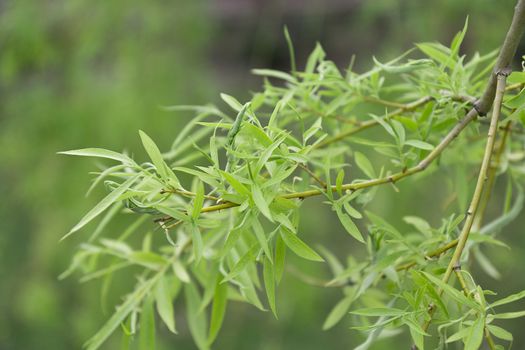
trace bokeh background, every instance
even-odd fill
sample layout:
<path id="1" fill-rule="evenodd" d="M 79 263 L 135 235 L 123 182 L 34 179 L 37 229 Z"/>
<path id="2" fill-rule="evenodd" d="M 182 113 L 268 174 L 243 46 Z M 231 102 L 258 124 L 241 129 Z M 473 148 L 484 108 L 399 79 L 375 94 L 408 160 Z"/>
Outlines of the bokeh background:
<path id="1" fill-rule="evenodd" d="M 100 306 L 99 283 L 79 284 L 74 277 L 61 282 L 56 278 L 67 266 L 81 235 L 59 244 L 58 239 L 104 194 L 100 189 L 87 199 L 84 195 L 96 164 L 92 161 L 55 155 L 57 151 L 94 146 L 118 150 L 126 149 L 140 158 L 145 156 L 136 130 L 143 129 L 165 150 L 191 115 L 162 111 L 162 105 L 220 103 L 219 92 L 236 95 L 241 101 L 260 88 L 261 81 L 249 73 L 249 68 L 264 67 L 289 70 L 288 54 L 282 28 L 287 25 L 295 45 L 298 64 L 302 66 L 317 41 L 321 42 L 329 57 L 343 68 L 355 54 L 357 70 L 370 67 L 372 54 L 383 61 L 392 58 L 420 41 L 440 41 L 448 44 L 469 15 L 469 29 L 463 50 L 467 54 L 492 50 L 500 44 L 511 18 L 514 0 L 451 0 L 433 1 L 411 0 L 214 0 L 126 0 L 100 1 L 78 0 L 0 0 L 0 349 L 76 349 L 97 330 L 108 316 Z M 279 320 L 248 305 L 231 304 L 215 349 L 348 349 L 362 341 L 346 320 L 326 333 L 320 330 L 326 315 L 341 296 L 340 290 L 310 286 L 288 273 L 278 292 Z M 400 183 L 401 194 L 383 188 L 375 210 L 399 227 L 404 228 L 401 218 L 406 215 L 420 215 L 437 227 L 445 213 L 440 186 L 451 186 L 446 174 L 435 174 L 411 189 Z M 485 287 L 505 294 L 525 289 L 525 243 L 522 219 L 506 230 L 503 240 L 512 246 L 512 251 L 494 249 L 486 252 L 503 274 L 499 282 L 475 268 L 474 273 Z M 306 203 L 302 227 L 307 241 L 327 246 L 343 258 L 356 245 L 342 231 L 329 209 L 320 209 L 316 200 Z M 195 349 L 183 322 L 182 305 L 177 305 L 180 336 L 160 332 L 158 348 Z M 523 323 L 517 321 L 506 324 L 515 335 L 514 349 L 524 348 Z M 298 268 L 320 277 L 329 276 L 326 267 L 301 262 Z M 406 348 L 407 340 L 400 337 L 376 345 L 374 349 Z M 117 337 L 105 345 L 106 349 L 118 349 Z"/>

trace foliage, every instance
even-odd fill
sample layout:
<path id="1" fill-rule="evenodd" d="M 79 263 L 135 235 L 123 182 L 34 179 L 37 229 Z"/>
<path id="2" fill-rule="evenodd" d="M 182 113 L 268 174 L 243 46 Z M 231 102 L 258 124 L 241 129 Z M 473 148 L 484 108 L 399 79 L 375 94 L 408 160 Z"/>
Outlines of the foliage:
<path id="1" fill-rule="evenodd" d="M 93 185 L 104 184 L 110 192 L 63 237 L 76 233 L 102 213 L 106 212 L 91 236 L 80 247 L 64 277 L 79 269 L 85 281 L 102 278 L 108 285 L 115 274 L 131 270 L 136 279 L 134 287 L 100 330 L 86 344 L 87 349 L 96 349 L 120 326 L 126 339 L 138 332 L 140 348 L 154 348 L 154 308 L 164 325 L 175 334 L 177 330 L 173 301 L 183 299 L 188 327 L 199 349 L 209 349 L 218 335 L 229 301 L 242 301 L 279 316 L 275 292 L 284 274 L 287 254 L 330 265 L 334 275 L 327 285 L 340 287 L 343 296 L 327 317 L 323 328 L 331 328 L 350 312 L 354 328 L 368 337 L 359 349 L 365 349 L 376 339 L 408 331 L 417 347 L 424 350 L 426 339 L 435 339 L 441 345 L 462 340 L 466 349 L 478 349 L 485 335 L 489 343 L 495 337 L 512 343 L 512 335 L 499 325 L 498 320 L 525 316 L 524 312 L 500 312 L 498 307 L 525 297 L 525 291 L 502 299 L 478 285 L 466 268 L 454 267 L 459 288 L 443 280 L 463 223 L 467 216 L 472 172 L 476 172 L 485 147 L 483 118 L 468 126 L 463 117 L 483 90 L 497 52 L 467 58 L 459 53 L 467 25 L 448 46 L 425 42 L 386 64 L 375 59 L 373 68 L 361 74 L 354 71 L 351 63 L 343 72 L 327 58 L 320 44 L 312 51 L 303 70 L 293 69 L 291 73 L 259 68 L 252 72 L 264 77 L 264 88 L 245 103 L 223 93 L 224 106 L 172 106 L 168 110 L 194 112 L 195 118 L 180 131 L 169 150 L 163 152 L 143 130 L 139 135 L 150 160 L 141 163 L 128 154 L 93 148 L 68 151 L 63 154 L 109 159 L 113 164 L 98 173 Z M 488 223 L 482 222 L 483 210 L 479 211 L 461 261 L 467 263 L 473 257 L 490 274 L 498 271 L 480 251 L 483 246 L 506 246 L 496 237 L 522 207 L 522 146 L 520 131 L 525 118 L 522 101 L 525 91 L 516 92 L 525 81 L 524 72 L 511 75 L 502 113 L 504 117 L 489 179 L 499 176 L 506 180 L 508 189 L 500 217 Z M 444 218 L 440 226 L 433 227 L 422 217 L 408 216 L 403 219 L 414 229 L 406 233 L 367 209 L 382 184 L 396 188 L 396 181 L 418 181 L 432 172 L 454 173 L 457 188 L 450 194 L 458 213 Z M 367 256 L 349 256 L 344 263 L 326 249 L 315 249 L 301 235 L 299 221 L 302 202 L 317 195 L 331 208 L 346 232 Z M 106 224 L 117 214 L 137 217 L 127 230 L 119 235 L 105 231 Z M 457 125 L 463 125 L 456 142 L 443 144 Z M 292 39 L 286 34 L 294 68 Z M 482 204 L 490 199 L 489 187 L 482 197 Z M 428 329 L 431 320 L 437 327 Z"/>

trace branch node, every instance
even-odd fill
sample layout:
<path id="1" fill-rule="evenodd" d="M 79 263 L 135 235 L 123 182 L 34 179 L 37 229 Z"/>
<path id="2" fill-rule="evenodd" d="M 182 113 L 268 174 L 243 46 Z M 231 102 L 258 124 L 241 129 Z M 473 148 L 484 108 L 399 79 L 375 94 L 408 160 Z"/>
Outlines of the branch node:
<path id="1" fill-rule="evenodd" d="M 482 107 L 480 106 L 481 102 L 479 99 L 473 103 L 473 107 L 476 111 L 479 117 L 485 117 L 487 115 L 487 111 L 482 110 Z"/>
<path id="2" fill-rule="evenodd" d="M 512 73 L 512 69 L 508 67 L 506 67 L 501 69 L 496 72 L 496 76 L 502 76 L 507 77 Z"/>

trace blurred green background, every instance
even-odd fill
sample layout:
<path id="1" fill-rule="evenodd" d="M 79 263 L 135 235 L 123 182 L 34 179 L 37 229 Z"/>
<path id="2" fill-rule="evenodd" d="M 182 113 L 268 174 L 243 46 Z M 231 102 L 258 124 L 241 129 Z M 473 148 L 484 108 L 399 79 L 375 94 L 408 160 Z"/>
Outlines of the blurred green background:
<path id="1" fill-rule="evenodd" d="M 465 54 L 494 49 L 500 44 L 511 18 L 514 0 L 448 0 L 436 1 L 406 0 L 290 0 L 286 1 L 228 0 L 123 1 L 51 0 L 28 1 L 0 0 L 0 233 L 0 349 L 78 349 L 98 328 L 108 316 L 101 307 L 98 282 L 80 284 L 73 278 L 59 282 L 57 277 L 67 266 L 76 246 L 82 241 L 82 234 L 59 244 L 58 239 L 104 194 L 101 188 L 86 199 L 84 195 L 97 164 L 90 160 L 68 158 L 56 155 L 56 151 L 87 147 L 102 147 L 120 151 L 125 149 L 140 158 L 144 156 L 136 131 L 143 128 L 165 150 L 191 116 L 162 111 L 162 105 L 220 103 L 219 92 L 226 92 L 244 99 L 262 83 L 248 73 L 250 68 L 265 67 L 287 70 L 289 59 L 282 31 L 284 23 L 288 26 L 295 45 L 298 64 L 302 66 L 317 41 L 321 42 L 331 59 L 344 68 L 355 53 L 358 68 L 370 67 L 372 54 L 382 60 L 391 58 L 421 41 L 440 41 L 448 44 L 469 15 L 469 29 L 464 47 Z M 344 322 L 326 333 L 321 330 L 324 318 L 341 296 L 340 290 L 308 286 L 289 273 L 278 291 L 280 319 L 244 304 L 232 304 L 215 349 L 347 349 L 363 340 Z M 406 215 L 420 215 L 437 227 L 445 214 L 438 188 L 451 185 L 446 174 L 434 174 L 410 189 L 400 184 L 401 194 L 383 188 L 375 210 L 399 227 L 404 228 L 401 218 Z M 474 268 L 480 284 L 505 294 L 524 289 L 525 242 L 522 234 L 523 220 L 518 220 L 503 238 L 512 248 L 511 252 L 502 249 L 486 252 L 502 271 L 502 281 L 496 281 Z M 354 246 L 327 208 L 321 209 L 315 199 L 304 206 L 303 234 L 309 242 L 326 245 L 343 258 Z M 176 337 L 160 331 L 158 348 L 195 349 L 185 326 L 180 322 L 180 335 Z M 324 266 L 299 262 L 299 268 L 323 278 L 329 275 Z M 507 324 L 515 334 L 515 348 L 525 348 L 525 343 L 518 332 L 525 326 L 520 321 Z M 398 348 L 390 341 L 376 344 L 375 349 Z M 114 337 L 104 348 L 117 349 L 118 337 Z M 407 341 L 398 337 L 399 348 L 406 348 Z M 182 322 L 182 305 L 178 305 L 176 313 Z"/>

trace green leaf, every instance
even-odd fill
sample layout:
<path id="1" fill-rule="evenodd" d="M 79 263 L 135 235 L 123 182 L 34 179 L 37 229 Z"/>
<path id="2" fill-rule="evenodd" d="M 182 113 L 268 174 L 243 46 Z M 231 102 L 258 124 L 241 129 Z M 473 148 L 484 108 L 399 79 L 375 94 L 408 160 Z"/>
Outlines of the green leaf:
<path id="1" fill-rule="evenodd" d="M 172 264 L 172 268 L 175 275 L 181 282 L 188 283 L 190 282 L 190 278 L 186 269 L 179 260 L 175 260 Z"/>
<path id="2" fill-rule="evenodd" d="M 193 250 L 196 264 L 198 264 L 200 261 L 202 257 L 204 248 L 203 245 L 202 235 L 199 228 L 196 224 L 191 224 L 191 230 L 193 245 Z"/>
<path id="3" fill-rule="evenodd" d="M 197 188 L 195 197 L 193 202 L 192 215 L 193 219 L 197 219 L 199 216 L 203 206 L 204 200 L 204 187 L 203 183 L 199 180 L 197 180 Z"/>
<path id="4" fill-rule="evenodd" d="M 81 149 L 66 151 L 58 152 L 58 154 L 71 155 L 78 156 L 97 157 L 110 159 L 122 162 L 124 164 L 129 165 L 133 165 L 136 163 L 132 159 L 125 155 L 120 153 L 104 149 L 98 148 L 84 148 L 86 149 Z"/>
<path id="5" fill-rule="evenodd" d="M 188 326 L 195 342 L 199 350 L 208 350 L 209 346 L 206 335 L 207 329 L 207 322 L 205 313 L 199 312 L 201 302 L 199 293 L 195 286 L 191 283 L 184 285 L 187 311 L 186 315 L 187 317 Z"/>
<path id="6" fill-rule="evenodd" d="M 297 235 L 290 231 L 286 228 L 281 226 L 280 234 L 283 240 L 288 247 L 290 249 L 296 254 L 301 257 L 308 260 L 322 262 L 325 260 L 311 248 L 298 238 Z"/>
<path id="7" fill-rule="evenodd" d="M 467 335 L 465 341 L 465 345 L 464 350 L 478 350 L 480 347 L 483 340 L 484 333 L 485 317 L 478 317 L 470 328 L 470 330 Z"/>
<path id="8" fill-rule="evenodd" d="M 426 142 L 419 140 L 407 140 L 404 145 L 408 145 L 419 149 L 426 150 L 433 150 L 434 148 L 434 146 Z"/>
<path id="9" fill-rule="evenodd" d="M 222 284 L 220 279 L 218 279 L 213 300 L 211 315 L 210 326 L 208 338 L 208 344 L 211 345 L 215 340 L 221 328 L 223 322 L 227 304 L 228 288 L 227 284 Z"/>
<path id="10" fill-rule="evenodd" d="M 513 71 L 509 76 L 507 80 L 507 83 L 510 84 L 525 83 L 525 72 Z"/>
<path id="11" fill-rule="evenodd" d="M 233 146 L 236 137 L 239 132 L 240 132 L 242 124 L 244 120 L 244 117 L 248 108 L 250 104 L 246 102 L 246 104 L 242 106 L 242 107 L 238 113 L 234 122 L 230 130 L 227 135 L 227 137 L 226 146 L 231 147 Z"/>
<path id="12" fill-rule="evenodd" d="M 512 342 L 513 340 L 513 335 L 509 332 L 502 328 L 494 325 L 486 325 L 486 326 L 491 334 L 500 339 L 501 339 Z"/>
<path id="13" fill-rule="evenodd" d="M 284 241 L 279 234 L 276 238 L 275 249 L 275 257 L 274 266 L 275 264 L 274 270 L 276 278 L 278 284 L 281 280 L 283 275 L 284 269 L 285 260 L 286 252 L 286 245 Z"/>
<path id="14" fill-rule="evenodd" d="M 238 180 L 232 175 L 226 172 L 222 171 L 219 171 L 226 180 L 238 194 L 243 195 L 249 197 L 250 193 L 249 189 L 245 186 Z"/>
<path id="15" fill-rule="evenodd" d="M 291 75 L 287 73 L 275 70 L 269 69 L 253 69 L 252 72 L 253 74 L 261 76 L 271 77 L 279 79 L 284 80 L 290 83 L 295 84 L 297 83 L 297 80 Z"/>
<path id="16" fill-rule="evenodd" d="M 399 145 L 402 146 L 405 144 L 406 134 L 403 124 L 401 122 L 392 119 L 390 122 L 392 126 L 395 131 Z"/>
<path id="17" fill-rule="evenodd" d="M 342 195 L 342 187 L 344 180 L 345 173 L 343 168 L 338 173 L 337 177 L 336 178 L 336 188 L 339 195 Z"/>
<path id="18" fill-rule="evenodd" d="M 238 100 L 231 96 L 227 94 L 223 93 L 221 93 L 220 96 L 223 101 L 227 104 L 234 110 L 238 112 L 243 108 L 243 106 Z"/>
<path id="19" fill-rule="evenodd" d="M 157 279 L 160 275 L 157 275 L 139 286 L 137 289 L 126 298 L 123 304 L 121 304 L 99 331 L 85 343 L 86 350 L 97 350 L 104 342 L 135 308 L 139 305 L 155 283 Z"/>
<path id="20" fill-rule="evenodd" d="M 353 311 L 350 313 L 362 316 L 371 317 L 380 317 L 384 316 L 388 317 L 395 316 L 401 316 L 409 314 L 410 313 L 404 310 L 393 308 L 388 308 L 377 307 L 373 308 L 364 308 Z"/>
<path id="21" fill-rule="evenodd" d="M 475 302 L 467 297 L 461 292 L 453 287 L 444 282 L 440 279 L 424 271 L 420 271 L 420 273 L 437 286 L 441 289 L 448 295 L 458 302 L 471 308 L 475 310 L 480 310 L 480 305 Z"/>
<path id="22" fill-rule="evenodd" d="M 263 250 L 266 256 L 271 260 L 271 252 L 268 243 L 268 239 L 261 224 L 257 218 L 258 217 L 253 217 L 251 221 L 251 225 L 258 241 L 260 246 Z"/>
<path id="23" fill-rule="evenodd" d="M 100 214 L 109 207 L 135 182 L 139 175 L 137 175 L 130 178 L 120 185 L 105 197 L 93 208 L 89 212 L 65 235 L 61 239 L 61 241 L 65 239 L 75 232 L 79 230 Z"/>
<path id="24" fill-rule="evenodd" d="M 272 222 L 274 221 L 267 202 L 266 201 L 262 192 L 258 185 L 254 183 L 251 188 L 252 190 L 252 198 L 255 204 L 262 214 Z"/>
<path id="25" fill-rule="evenodd" d="M 228 282 L 239 275 L 244 270 L 247 265 L 255 260 L 255 253 L 258 248 L 258 244 L 253 244 L 246 252 L 237 262 L 230 271 L 221 282 L 222 283 Z"/>
<path id="26" fill-rule="evenodd" d="M 335 206 L 335 210 L 340 221 L 344 227 L 347 232 L 353 237 L 360 242 L 364 243 L 365 242 L 363 237 L 357 226 L 355 224 L 351 219 L 350 216 L 342 212 L 341 208 L 339 206 Z"/>
<path id="27" fill-rule="evenodd" d="M 428 223 L 428 222 L 423 219 L 419 217 L 413 216 L 406 216 L 402 218 L 406 223 L 410 224 L 415 227 L 418 231 L 428 236 L 431 232 L 431 227 Z"/>
<path id="28" fill-rule="evenodd" d="M 144 303 L 142 309 L 140 319 L 139 347 L 139 350 L 155 350 L 155 319 L 153 309 L 153 298 L 147 298 Z"/>
<path id="29" fill-rule="evenodd" d="M 356 164 L 363 172 L 366 175 L 370 178 L 375 178 L 376 176 L 375 172 L 371 163 L 367 157 L 361 153 L 359 152 L 354 152 L 354 156 Z"/>
<path id="30" fill-rule="evenodd" d="M 460 47 L 464 39 L 468 26 L 468 21 L 469 19 L 467 15 L 464 26 L 461 32 L 458 33 L 454 38 L 451 44 L 451 59 L 455 59 L 459 52 Z"/>
<path id="31" fill-rule="evenodd" d="M 131 262 L 153 269 L 158 269 L 166 264 L 167 260 L 162 256 L 152 252 L 142 251 L 136 251 L 129 254 L 128 258 Z M 108 240 L 103 240 L 106 242 Z"/>
<path id="32" fill-rule="evenodd" d="M 408 324 L 410 333 L 415 345 L 416 345 L 418 350 L 424 350 L 424 339 L 423 335 L 416 331 L 414 327 L 413 328 L 411 324 Z"/>
<path id="33" fill-rule="evenodd" d="M 177 185 L 178 181 L 175 176 L 172 170 L 168 166 L 165 162 L 160 151 L 157 146 L 154 142 L 146 133 L 139 129 L 139 134 L 141 138 L 144 147 L 157 171 L 161 177 L 166 180 L 172 179 L 176 180 Z"/>
<path id="34" fill-rule="evenodd" d="M 446 343 L 450 343 L 458 341 L 466 337 L 470 331 L 470 327 L 463 327 L 457 332 L 450 336 L 446 339 Z"/>
<path id="35" fill-rule="evenodd" d="M 352 293 L 344 298 L 338 302 L 330 312 L 325 321 L 323 325 L 323 330 L 327 330 L 331 328 L 337 324 L 347 313 L 354 300 L 355 293 Z"/>
<path id="36" fill-rule="evenodd" d="M 525 311 L 519 311 L 515 312 L 511 312 L 498 314 L 493 315 L 493 318 L 498 319 L 511 319 L 523 317 L 525 316 Z"/>
<path id="37" fill-rule="evenodd" d="M 309 56 L 305 67 L 305 73 L 309 74 L 314 73 L 315 68 L 318 62 L 320 62 L 324 59 L 325 55 L 324 51 L 319 43 L 317 43 L 315 48 Z"/>
<path id="38" fill-rule="evenodd" d="M 525 290 L 515 294 L 510 295 L 495 302 L 490 304 L 491 309 L 492 308 L 506 304 L 519 300 L 525 297 Z"/>
<path id="39" fill-rule="evenodd" d="M 263 263 L 263 275 L 265 287 L 269 305 L 276 319 L 278 318 L 277 316 L 275 296 L 275 279 L 276 281 L 275 275 L 274 266 L 271 260 L 267 257 L 265 257 Z"/>
<path id="40" fill-rule="evenodd" d="M 295 54 L 293 45 L 292 40 L 287 27 L 285 25 L 284 29 L 284 33 L 288 48 L 289 52 L 291 68 L 292 73 L 295 73 L 296 71 Z"/>
<path id="41" fill-rule="evenodd" d="M 453 61 L 449 60 L 450 54 L 449 49 L 440 44 L 430 43 L 423 43 L 415 45 L 430 58 L 434 60 L 442 66 L 447 67 L 453 68 Z"/>
<path id="42" fill-rule="evenodd" d="M 352 217 L 356 219 L 360 219 L 362 218 L 362 214 L 350 205 L 349 202 L 344 202 L 343 207 L 348 214 Z"/>
<path id="43" fill-rule="evenodd" d="M 156 285 L 155 294 L 155 300 L 157 312 L 162 320 L 170 331 L 173 333 L 177 333 L 175 326 L 174 309 L 173 310 L 172 298 L 169 286 L 169 279 L 165 276 L 161 277 Z"/>

